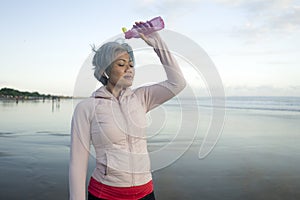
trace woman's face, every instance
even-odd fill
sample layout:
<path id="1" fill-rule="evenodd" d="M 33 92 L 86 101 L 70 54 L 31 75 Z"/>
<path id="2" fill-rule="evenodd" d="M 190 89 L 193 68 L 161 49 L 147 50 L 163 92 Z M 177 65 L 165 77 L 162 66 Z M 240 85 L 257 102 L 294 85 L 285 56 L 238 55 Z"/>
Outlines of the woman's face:
<path id="1" fill-rule="evenodd" d="M 119 86 L 123 88 L 126 88 L 131 86 L 132 85 L 135 73 L 133 62 L 127 52 L 123 52 L 119 54 L 116 59 L 113 63 L 110 73 L 109 78 L 109 83 L 110 83 L 114 86 Z"/>

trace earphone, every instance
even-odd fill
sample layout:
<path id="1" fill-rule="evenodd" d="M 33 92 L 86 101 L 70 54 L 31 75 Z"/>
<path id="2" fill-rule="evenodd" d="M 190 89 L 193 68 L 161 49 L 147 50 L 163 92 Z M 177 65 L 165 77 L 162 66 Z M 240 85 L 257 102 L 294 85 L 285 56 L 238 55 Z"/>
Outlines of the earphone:
<path id="1" fill-rule="evenodd" d="M 106 78 L 109 79 L 109 77 L 105 71 L 103 73 Z"/>

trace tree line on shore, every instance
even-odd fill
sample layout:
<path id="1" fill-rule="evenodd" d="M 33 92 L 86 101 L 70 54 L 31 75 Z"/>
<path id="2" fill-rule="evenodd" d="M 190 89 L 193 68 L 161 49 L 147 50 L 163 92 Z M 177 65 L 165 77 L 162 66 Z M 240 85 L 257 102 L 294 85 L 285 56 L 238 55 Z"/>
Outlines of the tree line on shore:
<path id="1" fill-rule="evenodd" d="M 70 98 L 72 97 L 64 96 L 60 96 L 48 94 L 40 94 L 39 92 L 35 92 L 21 91 L 14 89 L 5 87 L 0 90 L 0 98 L 5 99 L 55 99 L 66 98 Z"/>

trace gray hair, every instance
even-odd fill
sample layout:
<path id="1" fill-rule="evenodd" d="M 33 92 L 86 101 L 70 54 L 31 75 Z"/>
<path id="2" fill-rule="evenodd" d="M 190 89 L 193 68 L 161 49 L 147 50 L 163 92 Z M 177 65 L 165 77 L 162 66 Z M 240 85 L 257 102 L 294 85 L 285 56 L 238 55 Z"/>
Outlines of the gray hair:
<path id="1" fill-rule="evenodd" d="M 127 52 L 130 56 L 130 58 L 133 62 L 135 64 L 134 56 L 132 48 L 126 43 L 112 42 L 108 42 L 104 44 L 97 50 L 96 51 L 94 46 L 93 49 L 94 53 L 95 52 L 92 63 L 94 67 L 94 77 L 104 85 L 107 85 L 108 79 L 108 77 L 106 77 L 104 72 L 109 75 L 112 67 L 112 64 L 118 55 L 123 52 Z"/>

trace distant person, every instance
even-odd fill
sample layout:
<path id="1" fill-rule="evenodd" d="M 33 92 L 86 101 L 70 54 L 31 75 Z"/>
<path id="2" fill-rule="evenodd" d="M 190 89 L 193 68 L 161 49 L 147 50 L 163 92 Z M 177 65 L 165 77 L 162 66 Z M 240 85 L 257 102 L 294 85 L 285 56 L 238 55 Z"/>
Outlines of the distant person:
<path id="1" fill-rule="evenodd" d="M 75 108 L 72 120 L 71 131 L 71 144 L 69 178 L 69 191 L 71 200 L 86 200 L 86 184 L 88 161 L 90 146 L 91 142 L 95 148 L 96 156 L 96 166 L 90 179 L 88 187 L 88 200 L 93 200 L 106 199 L 113 200 L 118 199 L 131 200 L 135 199 L 154 200 L 154 195 L 149 155 L 147 150 L 146 131 L 146 113 L 175 96 L 184 89 L 186 82 L 176 60 L 168 50 L 166 45 L 156 32 L 146 36 L 142 34 L 139 35 L 149 46 L 153 47 L 160 60 L 164 67 L 167 76 L 167 80 L 153 85 L 140 87 L 135 89 L 131 89 L 135 73 L 135 61 L 133 52 L 131 47 L 127 43 L 110 42 L 106 43 L 96 50 L 93 60 L 93 64 L 95 67 L 94 75 L 103 85 L 93 93 L 92 97 L 86 99 L 80 102 Z M 145 28 L 144 23 L 135 23 L 141 30 Z"/>

